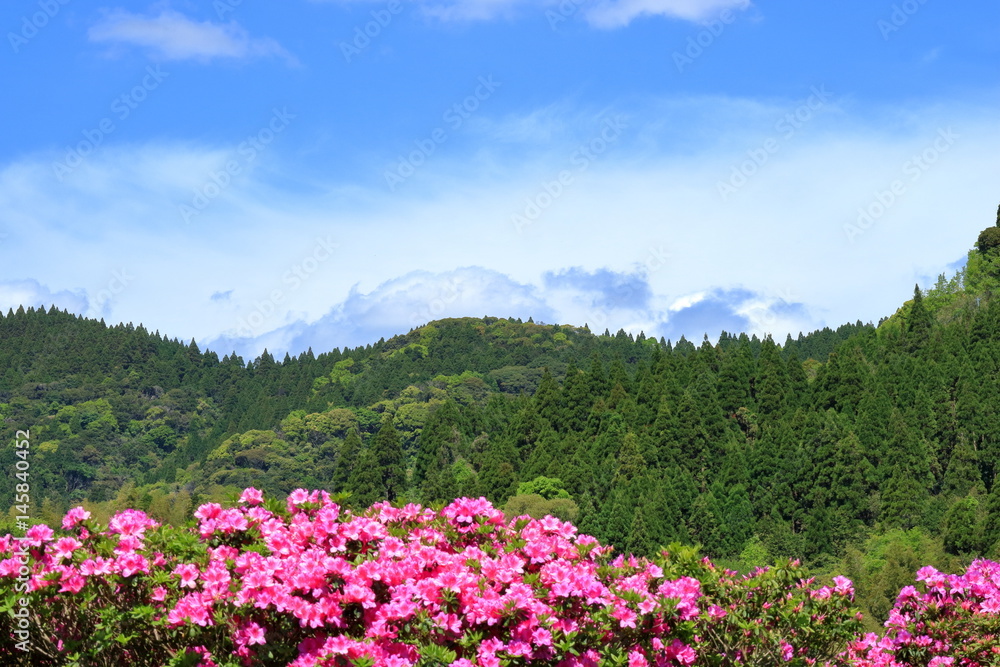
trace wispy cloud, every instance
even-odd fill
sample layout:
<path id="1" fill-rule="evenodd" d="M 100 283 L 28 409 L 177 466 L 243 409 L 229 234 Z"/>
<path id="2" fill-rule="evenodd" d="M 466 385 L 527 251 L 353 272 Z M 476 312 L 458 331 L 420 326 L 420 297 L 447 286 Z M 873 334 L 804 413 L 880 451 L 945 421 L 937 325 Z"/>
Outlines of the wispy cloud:
<path id="1" fill-rule="evenodd" d="M 54 304 L 60 310 L 65 309 L 78 314 L 85 314 L 90 308 L 90 302 L 84 290 L 65 290 L 53 291 L 47 286 L 34 279 L 15 280 L 0 281 L 0 311 L 7 313 L 9 309 L 17 310 L 19 306 L 30 307 L 42 307 L 47 309 Z"/>
<path id="2" fill-rule="evenodd" d="M 585 15 L 592 25 L 603 28 L 618 28 L 626 26 L 637 18 L 648 16 L 659 16 L 696 22 L 715 16 L 727 9 L 744 9 L 750 5 L 749 0 L 595 0 L 595 3 L 586 10 Z"/>
<path id="3" fill-rule="evenodd" d="M 265 348 L 273 352 L 301 351 L 311 347 L 316 351 L 362 345 L 399 334 L 433 320 L 450 317 L 498 315 L 552 322 L 559 315 L 547 304 L 538 287 L 521 283 L 500 272 L 480 267 L 464 267 L 445 272 L 413 271 L 382 283 L 370 291 L 363 291 L 356 285 L 352 287 L 346 299 L 330 308 L 326 314 L 314 321 L 300 318 L 257 336 L 238 336 L 238 331 L 221 336 L 207 345 L 221 351 L 235 350 L 244 357 L 254 358 Z"/>
<path id="4" fill-rule="evenodd" d="M 532 12 L 558 11 L 565 15 L 577 14 L 577 7 L 588 23 L 597 28 L 610 29 L 625 27 L 638 17 L 657 16 L 696 22 L 715 16 L 725 9 L 734 8 L 742 9 L 751 5 L 749 0 L 418 0 L 420 10 L 425 14 L 443 21 L 481 21 L 512 18 Z M 372 0 L 312 0 L 318 2 L 335 2 L 343 4 Z M 573 10 L 565 11 L 565 6 L 570 6 Z"/>
<path id="5" fill-rule="evenodd" d="M 207 61 L 218 58 L 241 60 L 266 57 L 279 57 L 294 65 L 297 60 L 272 38 L 253 38 L 235 20 L 224 24 L 207 21 L 198 22 L 178 12 L 167 9 L 154 16 L 139 15 L 118 8 L 110 12 L 88 31 L 89 39 L 94 42 L 138 47 L 150 51 L 155 57 L 165 60 L 185 60 L 190 59 Z"/>

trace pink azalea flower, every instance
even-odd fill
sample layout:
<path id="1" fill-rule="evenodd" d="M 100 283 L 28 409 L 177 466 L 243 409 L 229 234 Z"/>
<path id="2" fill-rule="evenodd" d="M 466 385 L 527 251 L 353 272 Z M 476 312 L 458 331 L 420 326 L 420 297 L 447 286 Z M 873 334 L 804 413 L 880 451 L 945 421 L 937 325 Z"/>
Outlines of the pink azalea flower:
<path id="1" fill-rule="evenodd" d="M 67 530 L 71 529 L 79 523 L 90 518 L 92 514 L 81 506 L 77 506 L 69 510 L 62 520 L 62 528 Z"/>
<path id="2" fill-rule="evenodd" d="M 263 501 L 263 496 L 262 492 L 253 487 L 249 487 L 242 492 L 239 502 L 252 505 L 260 505 Z"/>
<path id="3" fill-rule="evenodd" d="M 172 573 L 181 577 L 180 587 L 196 588 L 196 583 L 200 572 L 196 565 L 190 564 L 183 564 L 176 566 Z"/>
<path id="4" fill-rule="evenodd" d="M 54 533 L 51 528 L 44 524 L 36 524 L 28 529 L 25 534 L 26 541 L 31 546 L 40 546 L 45 542 L 50 541 L 53 537 Z"/>
<path id="5" fill-rule="evenodd" d="M 58 538 L 50 547 L 53 558 L 58 562 L 64 559 L 71 559 L 74 551 L 83 546 L 80 542 L 73 538 L 69 537 Z"/>
<path id="6" fill-rule="evenodd" d="M 783 660 L 787 662 L 791 660 L 794 656 L 794 649 L 791 645 L 784 641 L 781 641 L 781 648 Z"/>
<path id="7" fill-rule="evenodd" d="M 837 576 L 832 579 L 835 585 L 835 592 L 841 595 L 853 595 L 853 584 L 851 580 L 846 577 L 841 576 Z"/>

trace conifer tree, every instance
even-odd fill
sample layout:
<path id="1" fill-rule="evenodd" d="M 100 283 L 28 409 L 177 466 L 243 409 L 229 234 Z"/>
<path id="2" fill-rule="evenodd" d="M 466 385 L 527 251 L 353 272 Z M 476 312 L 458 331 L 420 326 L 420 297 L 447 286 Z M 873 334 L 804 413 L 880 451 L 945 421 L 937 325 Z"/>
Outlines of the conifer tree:
<path id="1" fill-rule="evenodd" d="M 786 405 L 789 382 L 786 365 L 780 356 L 777 347 L 770 336 L 767 336 L 762 344 L 760 357 L 758 361 L 759 367 L 757 381 L 755 387 L 755 397 L 759 414 L 763 417 L 777 416 L 784 412 Z"/>
<path id="2" fill-rule="evenodd" d="M 752 399 L 752 387 L 754 379 L 756 363 L 750 351 L 749 340 L 744 338 L 735 347 L 726 352 L 720 364 L 718 380 L 718 393 L 720 405 L 724 413 L 728 415 L 735 414 L 740 407 L 745 407 L 752 411 L 756 411 L 756 406 Z"/>
<path id="3" fill-rule="evenodd" d="M 919 285 L 915 285 L 913 300 L 906 323 L 906 338 L 909 351 L 915 351 L 924 346 L 928 340 L 931 327 L 931 315 L 924 303 L 923 295 Z"/>
<path id="4" fill-rule="evenodd" d="M 717 504 L 716 499 L 709 493 L 703 493 L 697 497 L 694 503 L 691 515 L 688 521 L 688 527 L 694 539 L 701 544 L 705 553 L 711 557 L 719 557 L 725 553 L 723 538 L 723 528 L 712 508 Z"/>
<path id="5" fill-rule="evenodd" d="M 562 418 L 557 426 L 562 432 L 580 432 L 584 429 L 594 398 L 588 391 L 587 375 L 579 370 L 572 363 L 567 367 L 566 376 L 562 392 L 564 405 Z"/>
<path id="6" fill-rule="evenodd" d="M 963 497 L 967 495 L 974 489 L 979 493 L 986 493 L 982 482 L 977 453 L 971 445 L 968 438 L 964 432 L 960 432 L 957 444 L 953 450 L 944 476 L 942 491 L 945 495 Z"/>
<path id="7" fill-rule="evenodd" d="M 954 503 L 945 516 L 944 522 L 943 539 L 945 547 L 951 554 L 970 554 L 977 553 L 980 549 L 980 539 L 978 533 L 978 501 L 975 495 L 971 495 Z"/>
<path id="8" fill-rule="evenodd" d="M 606 376 L 601 358 L 596 349 L 592 355 L 590 369 L 588 375 L 588 394 L 595 400 L 606 396 L 609 389 L 608 381 Z"/>
<path id="9" fill-rule="evenodd" d="M 724 498 L 720 504 L 720 524 L 724 530 L 721 536 L 722 552 L 727 556 L 735 556 L 741 552 L 752 535 L 755 522 L 753 510 L 749 495 L 743 484 L 737 484 L 726 489 L 718 482 L 712 490 L 714 496 Z"/>
<path id="10" fill-rule="evenodd" d="M 352 427 L 348 432 L 340 447 L 332 479 L 333 488 L 338 491 L 348 488 L 348 481 L 355 467 L 362 444 L 358 430 Z"/>
<path id="11" fill-rule="evenodd" d="M 786 401 L 792 409 L 805 405 L 809 391 L 809 384 L 808 377 L 796 350 L 793 347 L 788 354 L 787 363 L 788 391 L 786 395 Z"/>
<path id="12" fill-rule="evenodd" d="M 373 439 L 371 448 L 375 456 L 379 474 L 381 478 L 381 487 L 384 491 L 386 500 L 394 501 L 404 493 L 406 484 L 405 456 L 402 447 L 399 435 L 395 427 L 391 416 L 387 416 Z"/>
<path id="13" fill-rule="evenodd" d="M 610 486 L 611 490 L 607 501 L 602 508 L 601 522 L 604 533 L 608 540 L 620 548 L 627 544 L 636 512 L 643 503 L 642 498 L 647 489 L 646 464 L 634 433 L 628 432 L 621 441 L 615 464 L 615 473 Z M 643 529 L 648 531 L 644 521 Z"/>
<path id="14" fill-rule="evenodd" d="M 545 367 L 540 383 L 534 395 L 534 406 L 540 418 L 544 419 L 550 423 L 559 423 L 561 419 L 561 390 L 547 367 Z"/>
<path id="15" fill-rule="evenodd" d="M 898 465 L 891 467 L 891 472 L 882 492 L 880 521 L 888 528 L 897 528 L 908 530 L 921 523 L 924 514 L 927 508 L 927 495 L 926 488 L 919 483 L 913 476 Z"/>
<path id="16" fill-rule="evenodd" d="M 653 540 L 647 525 L 645 516 L 646 512 L 646 505 L 644 498 L 638 507 L 637 507 L 625 542 L 623 552 L 643 556 L 653 556 L 657 546 Z"/>
<path id="17" fill-rule="evenodd" d="M 353 507 L 360 510 L 365 509 L 375 502 L 387 499 L 387 493 L 382 473 L 376 453 L 372 447 L 366 446 L 360 451 L 356 465 L 352 471 L 347 484 L 347 489 L 351 494 L 349 501 Z"/>
<path id="18" fill-rule="evenodd" d="M 514 492 L 517 482 L 516 471 L 513 463 L 517 458 L 516 451 L 508 439 L 501 437 L 489 439 L 483 466 L 479 472 L 479 480 L 483 492 L 495 505 L 502 506 Z"/>
<path id="19" fill-rule="evenodd" d="M 461 438 L 460 426 L 464 419 L 454 400 L 447 400 L 430 414 L 417 440 L 417 452 L 414 458 L 413 483 L 418 488 L 422 485 L 425 477 L 438 460 L 440 448 L 457 449 Z"/>

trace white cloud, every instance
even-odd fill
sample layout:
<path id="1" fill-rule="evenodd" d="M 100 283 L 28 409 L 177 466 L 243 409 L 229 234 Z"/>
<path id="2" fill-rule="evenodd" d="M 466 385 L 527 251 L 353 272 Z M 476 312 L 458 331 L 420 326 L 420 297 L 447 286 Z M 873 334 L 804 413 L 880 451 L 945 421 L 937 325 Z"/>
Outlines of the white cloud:
<path id="1" fill-rule="evenodd" d="M 425 14 L 443 21 L 480 21 L 514 17 L 530 11 L 540 12 L 553 11 L 563 18 L 573 16 L 579 10 L 589 23 L 598 28 L 609 29 L 625 27 L 635 19 L 646 16 L 656 16 L 698 22 L 717 16 L 724 10 L 734 8 L 742 9 L 750 6 L 750 0 L 591 0 L 486 0 L 419 0 L 420 9 Z M 353 3 L 367 0 L 313 0 L 319 2 L 337 2 L 343 4 Z"/>
<path id="2" fill-rule="evenodd" d="M 722 12 L 728 9 L 744 9 L 750 5 L 749 0 L 595 0 L 594 4 L 586 9 L 587 20 L 593 25 L 603 28 L 617 28 L 626 26 L 637 18 L 645 16 L 660 16 L 697 22 L 716 17 Z"/>
<path id="3" fill-rule="evenodd" d="M 260 308 L 241 319 L 241 327 L 208 343 L 209 347 L 222 351 L 236 350 L 242 357 L 255 358 L 264 348 L 281 353 L 290 349 L 294 354 L 311 347 L 317 352 L 338 347 L 355 347 L 400 334 L 433 320 L 451 317 L 486 316 L 502 313 L 504 317 L 532 317 L 537 321 L 551 321 L 557 315 L 546 303 L 537 287 L 517 282 L 500 272 L 478 267 L 465 267 L 445 272 L 414 271 L 385 282 L 366 293 L 353 286 L 346 299 L 332 307 L 326 314 L 313 322 L 303 317 L 268 331 L 268 321 Z M 255 332 L 252 327 L 259 321 L 262 333 Z"/>
<path id="4" fill-rule="evenodd" d="M 91 309 L 89 299 L 83 290 L 65 290 L 55 291 L 33 279 L 0 281 L 0 310 L 4 315 L 11 309 L 16 310 L 21 306 L 47 309 L 53 305 L 58 309 L 82 314 L 87 312 Z"/>
<path id="5" fill-rule="evenodd" d="M 223 24 L 207 21 L 197 22 L 182 14 L 172 10 L 164 10 L 157 16 L 143 16 L 119 9 L 110 12 L 98 23 L 90 28 L 88 35 L 91 41 L 105 43 L 131 45 L 151 51 L 154 55 L 165 60 L 180 60 L 191 59 L 207 61 L 214 58 L 247 59 L 261 57 L 281 57 L 294 64 L 295 59 L 272 38 L 253 38 L 235 21 Z"/>

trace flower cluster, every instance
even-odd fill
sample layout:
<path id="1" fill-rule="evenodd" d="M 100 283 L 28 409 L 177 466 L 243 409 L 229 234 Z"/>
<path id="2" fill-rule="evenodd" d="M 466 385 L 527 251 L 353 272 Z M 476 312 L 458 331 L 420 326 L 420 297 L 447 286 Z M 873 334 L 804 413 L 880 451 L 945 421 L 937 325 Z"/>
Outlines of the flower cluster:
<path id="1" fill-rule="evenodd" d="M 359 514 L 344 511 L 324 492 L 294 491 L 284 504 L 265 502 L 259 490 L 247 489 L 234 509 L 206 503 L 196 510 L 197 525 L 190 530 L 161 526 L 138 510 L 117 514 L 103 531 L 81 507 L 68 512 L 59 537 L 47 526 L 34 526 L 23 540 L 0 537 L 0 596 L 30 596 L 33 665 L 52 665 L 99 654 L 107 664 L 280 665 L 303 667 L 342 665 L 492 667 L 535 664 L 568 667 L 682 665 L 816 664 L 836 654 L 857 631 L 849 580 L 837 580 L 833 588 L 813 586 L 795 564 L 742 576 L 717 570 L 691 549 L 673 548 L 654 560 L 620 556 L 553 516 L 538 520 L 522 517 L 509 521 L 485 499 L 458 499 L 439 512 L 413 504 L 398 508 L 382 502 Z M 0 617 L 0 661 L 15 655 L 14 630 L 7 618 Z"/>
<path id="2" fill-rule="evenodd" d="M 932 567 L 925 567 L 918 571 L 917 580 L 922 583 L 922 592 L 912 585 L 903 588 L 887 620 L 885 636 L 870 634 L 852 643 L 845 657 L 852 664 L 861 667 L 897 667 L 905 665 L 927 665 L 931 667 L 975 667 L 1000 664 L 1000 564 L 984 560 L 973 561 L 964 575 L 949 575 L 941 573 Z"/>

